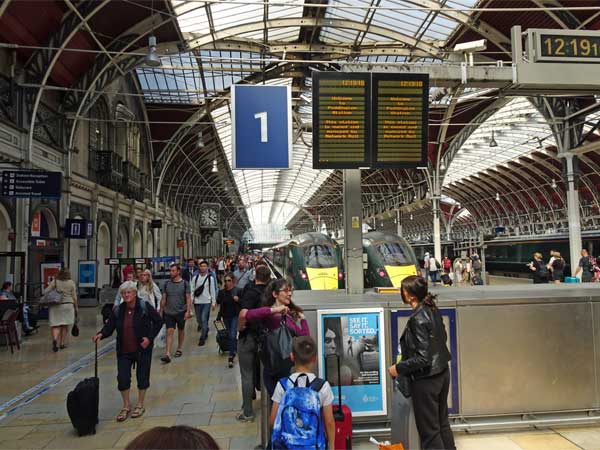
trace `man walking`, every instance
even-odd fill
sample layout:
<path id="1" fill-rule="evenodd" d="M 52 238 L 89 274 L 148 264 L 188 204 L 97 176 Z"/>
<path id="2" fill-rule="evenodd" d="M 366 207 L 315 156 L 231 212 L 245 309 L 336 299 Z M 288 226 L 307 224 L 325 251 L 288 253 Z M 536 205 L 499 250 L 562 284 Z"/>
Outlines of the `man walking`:
<path id="1" fill-rule="evenodd" d="M 177 264 L 172 264 L 169 270 L 171 279 L 166 282 L 161 300 L 161 313 L 165 322 L 167 332 L 166 345 L 166 354 L 160 359 L 166 364 L 171 363 L 171 351 L 175 329 L 178 328 L 178 345 L 174 357 L 180 357 L 183 355 L 182 351 L 185 335 L 185 321 L 191 318 L 192 306 L 189 283 L 182 278 L 180 268 Z"/>
<path id="2" fill-rule="evenodd" d="M 251 281 L 252 273 L 249 269 L 248 271 L 246 260 L 242 258 L 239 262 L 238 266 L 234 273 L 233 272 L 234 276 L 237 281 L 236 287 L 241 291 Z"/>
<path id="3" fill-rule="evenodd" d="M 205 260 L 199 260 L 199 272 L 192 278 L 191 285 L 191 290 L 193 297 L 194 308 L 198 325 L 198 330 L 200 334 L 198 345 L 204 347 L 208 334 L 210 309 L 215 307 L 216 303 L 216 292 L 214 280 L 208 268 L 208 262 Z"/>
<path id="4" fill-rule="evenodd" d="M 253 421 L 255 417 L 252 404 L 253 399 L 255 396 L 255 375 L 257 370 L 258 358 L 258 329 L 256 325 L 251 323 L 244 323 L 244 313 L 248 310 L 259 308 L 262 304 L 262 300 L 266 285 L 269 282 L 271 274 L 268 267 L 262 265 L 256 268 L 255 279 L 254 284 L 249 285 L 243 294 L 239 302 L 242 309 L 240 316 L 242 319 L 238 327 L 240 330 L 238 341 L 238 355 L 242 386 L 242 394 L 243 400 L 242 407 L 242 411 L 237 417 L 238 421 L 246 422 Z"/>

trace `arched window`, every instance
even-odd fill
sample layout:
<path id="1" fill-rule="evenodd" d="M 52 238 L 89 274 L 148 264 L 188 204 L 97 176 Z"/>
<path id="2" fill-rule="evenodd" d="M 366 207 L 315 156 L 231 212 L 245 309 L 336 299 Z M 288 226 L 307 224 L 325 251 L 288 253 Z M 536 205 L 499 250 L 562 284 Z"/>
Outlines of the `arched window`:
<path id="1" fill-rule="evenodd" d="M 91 151 L 108 151 L 110 148 L 109 144 L 110 134 L 109 119 L 108 108 L 104 99 L 100 98 L 97 101 L 90 111 L 89 136 L 89 146 Z"/>

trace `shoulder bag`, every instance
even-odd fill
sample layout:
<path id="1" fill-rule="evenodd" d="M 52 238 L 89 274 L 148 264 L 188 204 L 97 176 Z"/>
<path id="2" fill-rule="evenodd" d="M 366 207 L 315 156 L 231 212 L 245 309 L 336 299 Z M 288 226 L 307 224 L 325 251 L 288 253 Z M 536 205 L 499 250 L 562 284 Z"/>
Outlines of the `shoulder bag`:
<path id="1" fill-rule="evenodd" d="M 273 375 L 280 374 L 288 374 L 293 364 L 290 355 L 293 349 L 293 340 L 295 336 L 294 331 L 289 328 L 286 323 L 286 316 L 282 316 L 280 327 L 274 330 L 269 331 L 259 339 L 259 355 L 267 371 Z"/>
<path id="2" fill-rule="evenodd" d="M 62 291 L 59 291 L 56 286 L 56 284 L 54 281 L 54 286 L 40 298 L 40 305 L 47 306 L 51 306 L 58 305 L 62 303 L 63 295 Z"/>

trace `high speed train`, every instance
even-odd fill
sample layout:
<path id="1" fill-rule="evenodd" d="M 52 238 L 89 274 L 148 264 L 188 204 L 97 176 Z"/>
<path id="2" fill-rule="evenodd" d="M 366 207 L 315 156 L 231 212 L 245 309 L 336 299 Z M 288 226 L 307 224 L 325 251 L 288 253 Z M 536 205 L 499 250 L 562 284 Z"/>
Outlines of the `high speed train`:
<path id="1" fill-rule="evenodd" d="M 363 254 L 367 254 L 367 266 L 364 272 L 364 288 L 383 287 L 400 287 L 402 280 L 408 276 L 418 274 L 418 262 L 414 252 L 409 243 L 403 238 L 395 234 L 378 231 L 373 231 L 363 234 L 362 242 L 363 246 Z M 338 240 L 341 247 L 344 248 L 344 240 Z"/>
<path id="2" fill-rule="evenodd" d="M 289 240 L 276 245 L 267 251 L 267 255 L 277 271 L 284 277 L 293 281 L 294 289 L 305 290 L 335 290 L 345 288 L 345 284 L 341 250 L 337 242 L 326 235 L 316 232 L 311 232 L 299 235 Z"/>

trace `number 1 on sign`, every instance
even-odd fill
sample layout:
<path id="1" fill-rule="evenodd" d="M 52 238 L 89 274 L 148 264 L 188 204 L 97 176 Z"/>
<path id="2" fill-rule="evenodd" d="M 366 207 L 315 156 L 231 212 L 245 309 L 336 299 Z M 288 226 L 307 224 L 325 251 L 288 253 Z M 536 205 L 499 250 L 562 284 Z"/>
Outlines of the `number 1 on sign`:
<path id="1" fill-rule="evenodd" d="M 260 120 L 260 126 L 261 142 L 263 143 L 267 143 L 268 141 L 268 117 L 267 112 L 260 112 L 255 114 L 254 113 L 254 118 Z"/>

